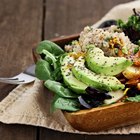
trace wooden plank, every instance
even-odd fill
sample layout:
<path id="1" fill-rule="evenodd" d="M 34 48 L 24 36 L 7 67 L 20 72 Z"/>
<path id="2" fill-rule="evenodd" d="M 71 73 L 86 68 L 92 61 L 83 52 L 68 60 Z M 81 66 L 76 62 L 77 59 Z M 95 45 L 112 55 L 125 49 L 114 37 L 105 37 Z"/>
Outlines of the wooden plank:
<path id="1" fill-rule="evenodd" d="M 6 77 L 7 76 L 12 76 L 20 72 L 25 69 L 28 65 L 33 63 L 32 52 L 32 48 L 36 46 L 37 43 L 41 40 L 42 24 L 42 0 L 2 0 L 0 3 L 0 77 L 2 76 Z M 36 133 L 37 129 L 38 128 L 29 126 L 21 125 L 8 125 L 0 123 L 0 139 L 3 140 L 36 140 Z M 0 83 L 0 100 L 1 100 L 8 95 L 7 94 L 16 86 L 12 85 L 4 84 Z"/>
<path id="2" fill-rule="evenodd" d="M 0 140 L 36 140 L 36 131 L 37 131 L 36 127 L 30 126 L 21 125 L 13 124 L 10 125 L 9 123 L 9 125 L 7 124 L 0 123 Z"/>
<path id="3" fill-rule="evenodd" d="M 116 1 L 109 0 L 103 1 L 105 0 L 96 1 L 98 0 L 72 0 L 68 1 L 64 0 L 48 0 L 46 1 L 45 20 L 45 26 L 44 37 L 45 39 L 49 39 L 64 35 L 68 35 L 76 33 L 79 33 L 85 26 L 94 24 L 96 22 L 102 17 L 114 6 L 118 4 L 131 1 L 132 0 L 114 0 Z M 39 136 L 40 134 L 40 139 L 49 140 L 57 140 L 62 139 L 71 140 L 79 140 L 84 139 L 88 140 L 93 139 L 102 139 L 106 138 L 106 140 L 107 140 L 111 137 L 109 136 L 95 136 L 81 135 L 65 133 L 55 131 L 46 129 L 41 127 L 40 131 Z M 118 137 L 113 136 L 110 138 L 116 140 Z M 130 138 L 126 136 L 123 137 L 124 138 Z M 119 137 L 121 139 L 122 137 Z"/>
<path id="4" fill-rule="evenodd" d="M 40 140 L 84 140 L 85 136 L 84 135 L 74 134 L 64 132 L 60 132 L 56 131 L 43 128 L 40 128 L 40 132 L 39 137 L 40 135 Z"/>
<path id="5" fill-rule="evenodd" d="M 26 68 L 29 64 L 33 63 L 32 52 L 32 48 L 36 46 L 39 41 L 41 40 L 42 24 L 42 0 L 13 0 L 15 1 L 9 0 L 4 0 L 0 2 L 0 77 L 4 76 L 4 77 L 8 76 L 12 76 L 20 72 Z M 0 84 L 0 99 L 1 101 L 13 87 L 5 84 Z"/>
<path id="6" fill-rule="evenodd" d="M 84 27 L 88 25 L 92 25 L 93 24 L 99 20 L 114 6 L 118 4 L 130 1 L 132 0 L 114 0 L 116 1 L 108 0 L 98 0 L 100 1 L 94 0 L 69 0 L 71 1 L 63 0 L 47 0 L 46 6 L 46 10 L 45 29 L 45 38 L 48 39 L 53 38 L 58 36 L 74 34 L 74 33 L 78 33 L 83 30 Z"/>
<path id="7" fill-rule="evenodd" d="M 135 139 L 133 140 L 138 140 L 140 139 L 140 135 L 133 134 L 129 135 L 86 135 L 74 134 L 63 132 L 64 133 L 60 132 L 47 129 L 42 129 L 40 133 L 40 140 L 120 140 L 124 139 L 126 140 L 130 140 Z"/>
<path id="8" fill-rule="evenodd" d="M 93 136 L 89 136 L 89 135 L 85 137 L 85 140 L 90 140 L 94 139 L 97 140 L 95 139 L 100 140 L 123 140 L 121 139 L 129 140 L 136 139 L 134 140 L 139 140 L 140 138 L 140 136 L 138 135 L 133 134 L 131 135 L 101 135 Z"/>

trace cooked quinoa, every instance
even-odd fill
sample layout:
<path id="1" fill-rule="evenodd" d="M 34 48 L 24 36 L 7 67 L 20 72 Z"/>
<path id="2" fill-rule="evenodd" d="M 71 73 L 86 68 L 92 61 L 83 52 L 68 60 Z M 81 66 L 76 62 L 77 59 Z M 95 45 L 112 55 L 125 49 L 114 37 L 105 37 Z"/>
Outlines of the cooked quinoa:
<path id="1" fill-rule="evenodd" d="M 122 56 L 128 55 L 133 53 L 135 47 L 136 49 L 138 46 L 132 43 L 127 36 L 125 36 L 124 32 L 118 32 L 114 26 L 112 26 L 107 30 L 99 29 L 95 29 L 87 27 L 85 27 L 83 31 L 82 31 L 80 35 L 79 42 L 81 46 L 83 51 L 86 51 L 86 46 L 90 44 L 94 44 L 95 46 L 100 48 L 104 51 L 105 55 L 110 56 L 118 56 L 118 51 L 121 50 L 122 50 Z"/>
<path id="2" fill-rule="evenodd" d="M 109 28 L 105 30 L 103 29 L 95 29 L 91 27 L 88 26 L 84 28 L 84 29 L 81 33 L 79 39 L 80 40 L 76 42 L 71 45 L 65 46 L 66 51 L 75 51 L 77 52 L 82 51 L 86 51 L 87 49 L 87 45 L 92 44 L 93 44 L 97 47 L 101 48 L 104 52 L 106 56 L 131 56 L 134 52 L 135 49 L 139 47 L 139 46 L 132 43 L 127 36 L 125 36 L 124 32 L 117 28 L 117 26 L 112 26 Z"/>

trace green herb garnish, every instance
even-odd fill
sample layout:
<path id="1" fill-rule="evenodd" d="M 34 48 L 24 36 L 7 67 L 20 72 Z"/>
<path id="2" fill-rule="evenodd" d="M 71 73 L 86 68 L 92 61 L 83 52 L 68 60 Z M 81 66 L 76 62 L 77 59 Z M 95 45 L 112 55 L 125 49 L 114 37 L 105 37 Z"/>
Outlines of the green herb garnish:
<path id="1" fill-rule="evenodd" d="M 127 101 L 136 102 L 140 102 L 140 95 L 136 95 L 135 97 L 128 97 L 124 100 Z"/>
<path id="2" fill-rule="evenodd" d="M 117 24 L 119 28 L 123 30 L 123 31 L 130 39 L 133 43 L 138 44 L 138 40 L 140 39 L 140 12 L 136 12 L 136 9 L 133 9 L 134 15 L 133 15 L 129 17 L 127 22 L 126 23 L 120 19 L 117 21 Z"/>

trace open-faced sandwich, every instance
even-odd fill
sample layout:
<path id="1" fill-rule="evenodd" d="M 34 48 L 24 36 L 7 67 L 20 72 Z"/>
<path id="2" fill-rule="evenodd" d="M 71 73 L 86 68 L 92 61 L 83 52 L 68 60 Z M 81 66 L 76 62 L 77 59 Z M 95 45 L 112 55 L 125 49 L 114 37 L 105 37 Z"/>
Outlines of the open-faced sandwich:
<path id="1" fill-rule="evenodd" d="M 53 42 L 46 40 L 40 42 L 36 50 L 36 51 L 41 57 L 36 64 L 36 75 L 40 80 L 44 80 L 44 85 L 50 90 L 54 93 L 54 98 L 52 102 L 52 106 L 51 110 L 60 109 L 63 111 L 64 115 L 71 125 L 76 129 L 83 131 L 99 131 L 108 129 L 116 127 L 128 125 L 140 122 L 140 99 L 140 13 L 134 10 L 134 15 L 130 16 L 127 22 L 123 22 L 122 20 L 118 20 L 116 25 L 111 26 L 106 28 L 96 28 L 87 26 L 80 34 L 79 38 L 68 43 L 62 48 Z"/>

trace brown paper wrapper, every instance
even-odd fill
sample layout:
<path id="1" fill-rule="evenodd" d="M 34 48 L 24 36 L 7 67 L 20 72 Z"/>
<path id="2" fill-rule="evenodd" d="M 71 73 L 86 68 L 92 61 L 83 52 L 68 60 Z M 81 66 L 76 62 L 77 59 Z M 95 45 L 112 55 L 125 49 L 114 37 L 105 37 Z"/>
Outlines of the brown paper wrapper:
<path id="1" fill-rule="evenodd" d="M 128 134 L 132 133 L 139 134 L 140 130 L 140 124 L 130 125 L 130 126 L 113 129 L 96 133 L 90 132 L 91 133 L 85 132 L 81 132 L 76 130 L 71 127 L 63 115 L 63 113 L 59 110 L 58 110 L 53 113 L 50 112 L 50 105 L 53 97 L 53 93 L 49 92 L 43 85 L 43 82 L 37 79 L 36 78 L 35 82 L 28 84 L 20 85 L 18 86 L 12 91 L 9 94 L 5 99 L 0 102 L 0 121 L 7 124 L 24 124 L 28 125 L 39 126 L 59 131 L 64 132 L 83 134 L 95 135 L 100 134 Z M 109 19 L 116 19 L 120 18 L 124 20 L 128 18 L 132 13 L 132 9 L 135 8 L 140 11 L 140 1 L 135 1 L 126 4 L 122 4 L 115 7 L 111 10 L 98 22 L 94 25 L 92 26 L 96 27 L 101 23 L 106 20 Z"/>

